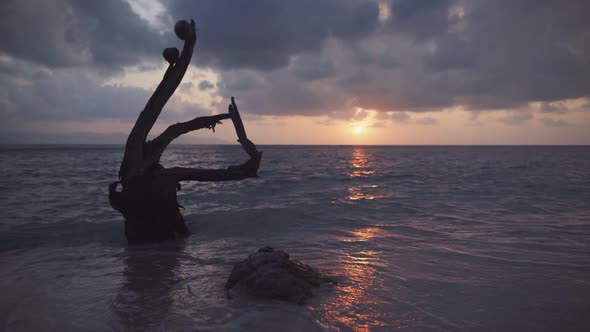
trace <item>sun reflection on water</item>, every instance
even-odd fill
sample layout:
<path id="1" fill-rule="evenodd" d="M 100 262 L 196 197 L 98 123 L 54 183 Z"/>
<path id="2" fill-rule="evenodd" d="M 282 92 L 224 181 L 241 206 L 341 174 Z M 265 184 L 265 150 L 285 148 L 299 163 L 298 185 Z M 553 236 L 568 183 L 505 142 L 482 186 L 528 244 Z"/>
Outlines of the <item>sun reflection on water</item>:
<path id="1" fill-rule="evenodd" d="M 377 185 L 363 185 L 359 186 L 352 186 L 348 188 L 347 187 L 348 193 L 347 199 L 353 201 L 365 199 L 366 200 L 373 200 L 380 197 L 380 196 L 367 193 L 366 190 L 368 189 L 372 189 L 379 188 L 379 186 Z"/>
<path id="2" fill-rule="evenodd" d="M 350 169 L 347 174 L 349 178 L 368 178 L 376 174 L 374 170 L 373 170 L 369 161 L 369 156 L 362 147 L 355 147 L 352 152 L 352 155 L 349 164 Z M 348 193 L 345 198 L 350 201 L 367 200 L 373 200 L 384 197 L 383 195 L 377 195 L 375 192 L 381 187 L 377 184 L 373 183 L 374 184 L 368 184 L 352 185 L 347 188 Z"/>
<path id="3" fill-rule="evenodd" d="M 367 177 L 374 174 L 374 170 L 369 168 L 368 157 L 366 153 L 363 148 L 358 147 L 353 148 L 353 152 L 351 160 L 349 162 L 349 166 L 353 169 L 349 172 L 348 176 L 352 178 L 361 177 Z"/>
<path id="4" fill-rule="evenodd" d="M 358 331 L 385 330 L 401 328 L 411 323 L 413 317 L 401 312 L 399 317 L 395 316 L 395 309 L 388 311 L 387 306 L 394 305 L 394 299 L 383 301 L 383 294 L 388 292 L 394 295 L 390 285 L 383 281 L 388 278 L 384 274 L 388 267 L 382 257 L 383 253 L 378 245 L 385 234 L 383 229 L 373 225 L 348 231 L 345 235 L 338 238 L 342 245 L 339 255 L 338 265 L 334 270 L 335 275 L 342 278 L 329 299 L 316 306 L 309 306 L 310 310 L 317 311 L 319 318 L 316 322 L 328 331 Z M 375 163 L 366 149 L 361 147 L 354 147 L 348 163 L 347 177 L 351 180 L 345 189 L 343 197 L 351 204 L 360 205 L 367 201 L 371 201 L 394 195 L 388 188 L 384 188 L 375 169 Z"/>
<path id="5" fill-rule="evenodd" d="M 320 305 L 321 319 L 317 323 L 329 330 L 340 331 L 344 330 L 363 331 L 370 331 L 373 327 L 388 327 L 386 314 L 380 310 L 380 302 L 375 293 L 370 291 L 381 287 L 378 275 L 378 268 L 384 264 L 380 257 L 381 251 L 358 248 L 352 252 L 342 253 L 340 267 L 336 273 L 343 276 L 345 280 L 337 287 L 334 299 L 327 301 Z M 381 229 L 374 227 L 370 227 L 353 231 L 340 240 L 352 244 L 367 242 L 380 235 Z"/>
<path id="6" fill-rule="evenodd" d="M 381 229 L 376 227 L 370 227 L 366 228 L 352 231 L 349 233 L 351 236 L 343 238 L 342 241 L 347 242 L 365 242 L 370 240 L 376 236 L 380 231 L 381 233 Z"/>

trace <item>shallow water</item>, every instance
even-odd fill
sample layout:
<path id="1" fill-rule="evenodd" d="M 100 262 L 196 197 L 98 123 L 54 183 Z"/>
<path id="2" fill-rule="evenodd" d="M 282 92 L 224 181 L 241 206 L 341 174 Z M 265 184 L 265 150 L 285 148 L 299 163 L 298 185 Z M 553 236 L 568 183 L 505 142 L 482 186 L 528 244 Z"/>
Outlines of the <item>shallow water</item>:
<path id="1" fill-rule="evenodd" d="M 590 147 L 331 147 L 265 146 L 260 178 L 226 183 L 185 183 L 179 197 L 193 235 L 184 241 L 150 246 L 126 247 L 121 217 L 108 206 L 107 184 L 115 179 L 122 154 L 121 146 L 1 146 L 0 151 L 0 325 L 3 330 L 91 330 L 334 331 L 434 331 L 588 331 L 590 324 Z M 223 286 L 233 264 L 265 244 L 286 250 L 294 257 L 334 275 L 340 286 L 319 288 L 312 301 L 302 306 L 267 300 L 225 297 Z M 203 167 L 225 167 L 248 159 L 239 146 L 180 146 L 168 148 L 164 165 Z"/>

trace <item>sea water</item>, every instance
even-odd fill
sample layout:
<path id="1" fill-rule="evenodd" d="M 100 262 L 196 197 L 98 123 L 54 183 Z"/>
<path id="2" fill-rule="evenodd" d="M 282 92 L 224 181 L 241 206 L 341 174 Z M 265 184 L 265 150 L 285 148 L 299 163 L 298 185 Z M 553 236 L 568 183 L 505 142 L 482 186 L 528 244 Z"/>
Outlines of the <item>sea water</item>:
<path id="1" fill-rule="evenodd" d="M 192 235 L 185 240 L 154 245 L 128 247 L 124 236 L 122 217 L 108 206 L 107 185 L 116 180 L 123 146 L 1 146 L 0 157 L 0 330 L 14 331 L 384 331 L 590 331 L 590 147 L 470 147 L 260 146 L 264 153 L 258 178 L 236 182 L 184 183 L 178 197 Z M 303 305 L 261 299 L 225 296 L 224 285 L 234 263 L 266 244 L 289 252 L 291 256 L 334 276 L 339 285 L 316 289 L 313 299 Z M 221 169 L 248 159 L 239 146 L 171 146 L 163 157 L 163 165 Z"/>

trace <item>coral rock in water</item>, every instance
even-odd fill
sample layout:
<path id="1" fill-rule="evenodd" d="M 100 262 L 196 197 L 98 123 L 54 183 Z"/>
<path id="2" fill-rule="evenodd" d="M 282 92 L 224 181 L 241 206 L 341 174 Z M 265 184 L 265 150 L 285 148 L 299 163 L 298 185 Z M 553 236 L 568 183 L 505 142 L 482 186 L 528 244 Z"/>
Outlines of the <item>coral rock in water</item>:
<path id="1" fill-rule="evenodd" d="M 285 300 L 290 302 L 303 303 L 312 296 L 312 288 L 325 283 L 336 284 L 333 280 L 307 265 L 295 260 L 290 259 L 289 254 L 282 250 L 276 250 L 271 247 L 267 246 L 248 256 L 246 260 L 240 262 L 235 265 L 228 279 L 225 287 L 227 291 L 234 289 L 238 289 L 262 297 Z"/>

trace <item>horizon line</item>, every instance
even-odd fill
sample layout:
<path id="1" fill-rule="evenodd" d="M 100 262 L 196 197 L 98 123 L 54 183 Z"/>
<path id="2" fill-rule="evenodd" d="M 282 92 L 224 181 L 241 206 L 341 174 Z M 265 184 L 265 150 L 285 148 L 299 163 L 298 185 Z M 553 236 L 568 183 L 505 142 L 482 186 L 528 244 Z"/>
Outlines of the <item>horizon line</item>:
<path id="1" fill-rule="evenodd" d="M 496 147 L 500 146 L 513 147 L 590 147 L 590 144 L 517 144 L 519 143 L 511 144 L 293 144 L 289 143 L 285 144 L 278 143 L 276 144 L 255 144 L 259 146 L 325 146 L 344 147 L 357 146 L 408 147 Z M 0 143 L 0 146 L 125 146 L 125 143 Z M 239 144 L 227 143 L 177 143 L 169 145 L 172 147 L 177 146 L 239 146 Z"/>

